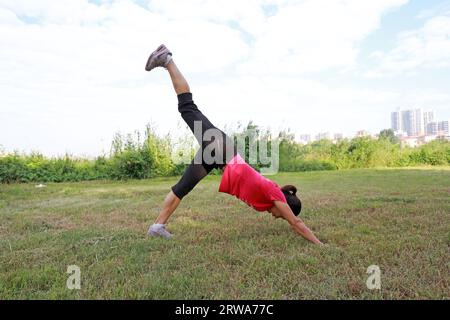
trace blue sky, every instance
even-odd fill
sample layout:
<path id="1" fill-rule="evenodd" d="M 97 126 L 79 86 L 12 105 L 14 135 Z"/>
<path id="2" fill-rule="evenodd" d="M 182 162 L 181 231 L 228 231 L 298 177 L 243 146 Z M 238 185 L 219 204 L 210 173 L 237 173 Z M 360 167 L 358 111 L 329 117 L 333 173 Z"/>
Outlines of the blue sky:
<path id="1" fill-rule="evenodd" d="M 388 13 L 382 16 L 380 28 L 367 37 L 363 42 L 361 47 L 362 51 L 360 57 L 363 64 L 369 64 L 371 59 L 366 59 L 371 52 L 378 50 L 387 50 L 395 47 L 398 34 L 406 30 L 412 30 L 421 28 L 425 21 L 429 18 L 440 14 L 449 13 L 450 9 L 450 1 L 445 1 L 431 0 L 425 1 L 415 0 L 410 1 L 399 9 Z M 446 68 L 440 69 L 436 68 L 431 70 L 421 70 L 420 74 L 414 77 L 409 77 L 402 79 L 388 79 L 382 78 L 372 84 L 377 85 L 387 84 L 390 86 L 394 85 L 398 87 L 414 89 L 418 86 L 429 87 L 437 89 L 446 90 L 450 89 L 448 83 L 450 79 L 448 69 Z M 444 114 L 448 117 L 448 113 Z"/>
<path id="2" fill-rule="evenodd" d="M 450 1 L 365 0 L 268 0 L 228 1 L 193 0 L 187 1 L 163 0 L 143 1 L 119 0 L 101 1 L 73 0 L 0 0 L 0 149 L 27 151 L 36 150 L 48 155 L 72 154 L 94 156 L 108 151 L 114 133 L 142 130 L 149 121 L 161 134 L 169 132 L 176 138 L 189 134 L 176 111 L 176 100 L 167 73 L 162 68 L 148 73 L 142 70 L 148 54 L 163 42 L 174 52 L 174 59 L 189 81 L 198 107 L 219 127 L 231 128 L 251 120 L 274 131 L 290 128 L 295 134 L 329 132 L 351 136 L 358 130 L 365 129 L 374 133 L 389 126 L 390 112 L 398 107 L 434 109 L 438 119 L 450 119 Z"/>

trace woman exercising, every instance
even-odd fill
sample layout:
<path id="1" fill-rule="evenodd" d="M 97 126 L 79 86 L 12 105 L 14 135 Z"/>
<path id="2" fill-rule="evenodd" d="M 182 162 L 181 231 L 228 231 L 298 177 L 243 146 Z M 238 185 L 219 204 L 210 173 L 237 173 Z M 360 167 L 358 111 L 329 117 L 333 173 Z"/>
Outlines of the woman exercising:
<path id="1" fill-rule="evenodd" d="M 247 164 L 235 150 L 233 141 L 223 132 L 215 127 L 202 113 L 193 102 L 192 95 L 188 84 L 172 59 L 172 54 L 164 45 L 160 45 L 149 57 L 145 68 L 148 72 L 157 67 L 164 67 L 168 71 L 178 98 L 178 109 L 182 117 L 194 134 L 199 143 L 200 148 L 178 183 L 173 186 L 164 201 L 162 209 L 154 224 L 148 230 L 148 235 L 169 238 L 173 237 L 165 228 L 166 222 L 178 206 L 182 198 L 188 194 L 196 185 L 202 179 L 213 169 L 219 169 L 223 170 L 219 191 L 235 196 L 258 211 L 269 211 L 274 218 L 283 218 L 289 223 L 297 234 L 316 244 L 322 244 L 298 216 L 301 210 L 301 200 L 296 196 L 297 188 L 291 185 L 287 185 L 281 188 L 277 184 L 266 178 Z"/>

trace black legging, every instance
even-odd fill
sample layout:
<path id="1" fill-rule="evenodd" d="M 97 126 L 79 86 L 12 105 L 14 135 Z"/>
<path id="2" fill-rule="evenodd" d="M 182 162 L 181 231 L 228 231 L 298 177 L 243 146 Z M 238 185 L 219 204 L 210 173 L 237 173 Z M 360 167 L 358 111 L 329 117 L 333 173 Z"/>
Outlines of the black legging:
<path id="1" fill-rule="evenodd" d="M 195 157 L 190 164 L 177 184 L 171 188 L 176 196 L 181 199 L 193 189 L 201 179 L 203 179 L 212 169 L 222 169 L 231 158 L 236 154 L 233 141 L 223 132 L 215 127 L 202 113 L 193 102 L 191 93 L 183 93 L 178 96 L 178 109 L 182 117 L 194 134 L 195 135 L 194 127 L 197 120 L 201 125 L 201 136 L 195 136 L 200 146 Z M 204 159 L 204 151 L 207 146 L 214 147 L 214 151 L 221 152 L 217 157 L 213 151 L 212 154 L 215 160 Z M 204 141 L 203 136 L 208 129 L 216 129 L 219 137 L 215 139 Z M 214 146 L 210 144 L 215 143 Z"/>

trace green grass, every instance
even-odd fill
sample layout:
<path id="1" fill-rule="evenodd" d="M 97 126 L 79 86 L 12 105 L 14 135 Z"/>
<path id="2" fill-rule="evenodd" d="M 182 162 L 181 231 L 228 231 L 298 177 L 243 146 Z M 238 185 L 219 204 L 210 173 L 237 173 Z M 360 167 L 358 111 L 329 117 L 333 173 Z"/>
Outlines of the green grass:
<path id="1" fill-rule="evenodd" d="M 274 219 L 267 213 L 258 213 L 232 197 L 216 192 L 220 177 L 212 176 L 205 179 L 182 203 L 171 219 L 168 229 L 176 235 L 173 240 L 149 239 L 145 235 L 149 224 L 157 215 L 162 201 L 176 178 L 118 182 L 53 183 L 42 189 L 35 188 L 34 184 L 0 185 L 0 299 L 103 299 L 107 298 L 232 299 L 413 299 L 450 299 L 450 170 L 446 168 L 432 169 L 377 169 L 278 174 L 272 178 L 279 184 L 291 183 L 299 186 L 304 206 L 303 219 L 328 245 L 324 247 L 314 246 L 293 233 L 286 222 Z M 367 267 L 373 263 L 381 267 L 381 290 L 370 290 L 366 288 Z M 67 266 L 74 264 L 81 268 L 81 290 L 66 289 Z"/>

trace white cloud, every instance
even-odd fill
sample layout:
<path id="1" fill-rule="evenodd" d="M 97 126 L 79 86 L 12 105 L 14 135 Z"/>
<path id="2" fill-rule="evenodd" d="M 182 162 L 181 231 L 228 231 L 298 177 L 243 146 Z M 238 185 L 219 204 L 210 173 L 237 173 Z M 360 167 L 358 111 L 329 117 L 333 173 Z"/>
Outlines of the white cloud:
<path id="1" fill-rule="evenodd" d="M 17 25 L 15 26 L 23 24 L 19 18 L 12 12 L 11 11 L 6 9 L 0 8 L 0 23 L 3 25 L 10 25 L 12 26 Z"/>
<path id="2" fill-rule="evenodd" d="M 276 73 L 295 74 L 321 71 L 333 68 L 351 68 L 355 66 L 358 53 L 358 45 L 366 36 L 378 28 L 382 14 L 389 10 L 405 4 L 406 0 L 367 1 L 353 0 L 343 1 L 309 0 L 308 1 L 294 2 L 280 8 L 275 16 L 267 18 L 259 37 L 257 38 L 249 60 L 242 68 L 243 72 L 261 73 L 272 74 Z"/>
<path id="3" fill-rule="evenodd" d="M 419 29 L 401 33 L 398 38 L 397 45 L 391 50 L 387 52 L 377 52 L 372 55 L 376 62 L 376 67 L 366 73 L 366 77 L 373 77 L 394 76 L 411 73 L 417 73 L 424 69 L 437 68 L 446 68 L 450 67 L 450 13 L 447 15 L 441 15 L 430 18 L 426 21 L 423 27 Z"/>

